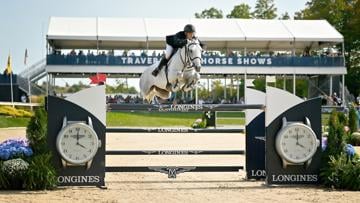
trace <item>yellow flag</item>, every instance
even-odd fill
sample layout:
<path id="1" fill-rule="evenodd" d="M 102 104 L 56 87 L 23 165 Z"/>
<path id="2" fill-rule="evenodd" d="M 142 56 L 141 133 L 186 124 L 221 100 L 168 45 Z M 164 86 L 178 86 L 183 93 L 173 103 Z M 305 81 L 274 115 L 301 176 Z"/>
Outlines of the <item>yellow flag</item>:
<path id="1" fill-rule="evenodd" d="M 11 57 L 9 54 L 8 58 L 6 70 L 6 74 L 9 75 L 12 73 L 11 61 Z"/>

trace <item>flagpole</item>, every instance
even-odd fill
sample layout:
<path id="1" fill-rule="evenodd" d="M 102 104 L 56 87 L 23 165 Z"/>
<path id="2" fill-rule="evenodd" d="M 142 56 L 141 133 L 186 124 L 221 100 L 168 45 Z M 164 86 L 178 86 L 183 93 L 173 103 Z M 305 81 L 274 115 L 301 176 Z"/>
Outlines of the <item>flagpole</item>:
<path id="1" fill-rule="evenodd" d="M 31 110 L 33 110 L 32 102 L 31 95 L 31 85 L 30 78 L 28 75 L 28 82 L 29 90 L 28 88 L 29 94 L 29 101 Z"/>
<path id="2" fill-rule="evenodd" d="M 13 88 L 12 73 L 11 62 L 11 58 L 10 54 L 11 52 L 9 48 L 9 54 L 8 58 L 7 71 L 10 71 L 10 83 L 11 89 L 10 87 L 11 91 L 11 99 L 12 107 L 14 107 L 13 92 Z"/>
<path id="3" fill-rule="evenodd" d="M 14 107 L 13 94 L 13 88 L 12 75 L 12 70 L 10 73 L 10 77 L 11 91 L 11 99 L 12 107 Z"/>

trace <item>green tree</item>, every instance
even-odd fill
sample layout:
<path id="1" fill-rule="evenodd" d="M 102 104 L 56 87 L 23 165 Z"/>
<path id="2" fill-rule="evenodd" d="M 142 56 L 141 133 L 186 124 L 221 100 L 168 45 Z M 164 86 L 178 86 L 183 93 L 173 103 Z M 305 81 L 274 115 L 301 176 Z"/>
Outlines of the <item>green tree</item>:
<path id="1" fill-rule="evenodd" d="M 302 11 L 297 11 L 299 12 L 295 12 L 294 15 L 294 20 L 300 20 L 304 18 L 303 13 Z"/>
<path id="2" fill-rule="evenodd" d="M 203 10 L 201 13 L 195 13 L 195 17 L 198 18 L 223 18 L 223 14 L 222 10 L 214 8 L 215 7 L 211 7 L 211 8 Z"/>
<path id="3" fill-rule="evenodd" d="M 356 111 L 354 107 L 352 105 L 350 108 L 349 114 L 349 118 L 348 123 L 350 130 L 351 133 L 356 132 L 357 132 L 357 120 L 358 122 L 357 118 Z"/>
<path id="4" fill-rule="evenodd" d="M 290 18 L 290 16 L 288 12 L 285 12 L 284 15 L 283 13 L 279 19 L 284 20 L 289 20 Z"/>
<path id="5" fill-rule="evenodd" d="M 351 93 L 357 96 L 360 92 L 360 42 L 359 38 L 360 34 L 360 1 L 340 0 L 312 0 L 308 2 L 307 1 L 305 9 L 295 13 L 295 19 L 325 19 L 332 25 L 344 36 L 345 48 L 345 57 L 348 73 L 346 76 L 346 85 Z"/>
<path id="6" fill-rule="evenodd" d="M 237 18 L 250 19 L 252 17 L 250 12 L 251 8 L 248 4 L 244 3 L 240 4 L 235 6 L 234 7 L 230 14 L 227 15 L 227 18 Z"/>
<path id="7" fill-rule="evenodd" d="M 257 0 L 255 7 L 255 11 L 251 14 L 255 17 L 253 18 L 262 19 L 273 19 L 277 17 L 276 11 L 277 13 L 277 8 L 276 8 L 273 0 Z"/>
<path id="8" fill-rule="evenodd" d="M 138 93 L 135 87 L 128 87 L 128 86 L 125 81 L 119 79 L 117 80 L 116 81 L 116 86 L 106 85 L 106 92 L 107 94 L 116 93 L 121 93 L 136 94 Z"/>
<path id="9" fill-rule="evenodd" d="M 348 72 L 347 73 L 345 83 L 350 92 L 356 97 L 356 96 L 360 95 L 360 51 L 360 47 L 358 48 L 357 48 L 348 52 L 346 58 L 346 64 Z"/>

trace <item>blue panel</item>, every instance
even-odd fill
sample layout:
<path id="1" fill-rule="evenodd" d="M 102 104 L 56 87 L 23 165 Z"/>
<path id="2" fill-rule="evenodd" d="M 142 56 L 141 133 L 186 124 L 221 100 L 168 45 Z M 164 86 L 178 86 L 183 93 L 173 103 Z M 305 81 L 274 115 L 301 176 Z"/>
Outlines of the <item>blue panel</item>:
<path id="1" fill-rule="evenodd" d="M 321 57 L 317 56 L 311 57 L 294 57 L 290 56 L 286 57 L 259 57 L 255 56 L 245 57 L 239 57 L 207 56 L 203 56 L 203 66 L 228 66 L 247 67 L 251 66 L 270 67 L 343 67 L 344 57 Z M 122 56 L 100 55 L 95 56 L 93 55 L 47 55 L 47 65 L 115 65 L 119 66 L 123 65 L 130 66 L 147 66 L 159 61 L 161 57 L 153 56 Z"/>

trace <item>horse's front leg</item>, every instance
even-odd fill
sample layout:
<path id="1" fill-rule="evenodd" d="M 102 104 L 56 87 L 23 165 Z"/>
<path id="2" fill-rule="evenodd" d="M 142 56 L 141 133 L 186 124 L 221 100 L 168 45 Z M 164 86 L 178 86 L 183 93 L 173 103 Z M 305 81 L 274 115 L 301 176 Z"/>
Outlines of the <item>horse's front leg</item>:
<path id="1" fill-rule="evenodd" d="M 172 92 L 176 92 L 180 90 L 181 88 L 181 84 L 179 80 L 175 80 L 177 81 L 173 84 L 172 85 Z"/>
<path id="2" fill-rule="evenodd" d="M 193 74 L 189 80 L 188 79 L 183 88 L 184 91 L 189 91 L 195 88 L 197 85 L 200 79 L 200 74 L 198 73 L 194 73 L 196 74 Z"/>

